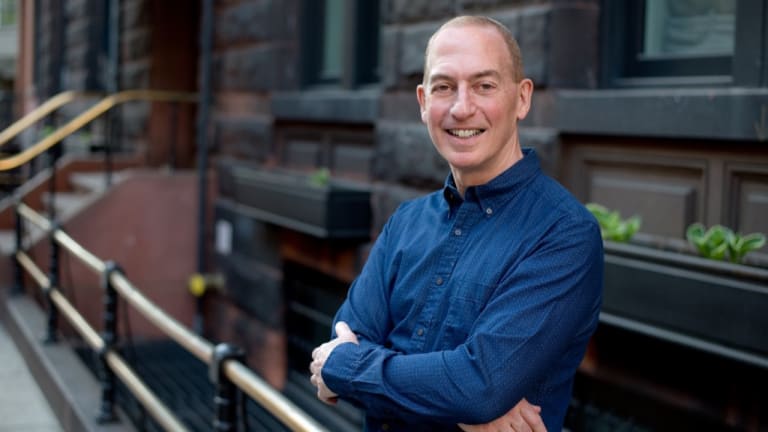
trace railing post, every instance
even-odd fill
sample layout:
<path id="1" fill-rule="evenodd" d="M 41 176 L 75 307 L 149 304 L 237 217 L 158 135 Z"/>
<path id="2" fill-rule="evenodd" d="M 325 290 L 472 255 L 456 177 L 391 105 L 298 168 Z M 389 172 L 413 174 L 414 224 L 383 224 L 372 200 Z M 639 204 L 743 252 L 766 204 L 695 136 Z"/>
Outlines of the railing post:
<path id="1" fill-rule="evenodd" d="M 18 258 L 18 253 L 22 252 L 23 247 L 23 218 L 19 211 L 19 200 L 14 207 L 15 219 L 15 242 L 14 277 L 15 281 L 12 293 L 16 296 L 24 292 L 24 275 L 22 266 Z"/>
<path id="2" fill-rule="evenodd" d="M 170 102 L 171 107 L 170 118 L 170 128 L 169 147 L 170 152 L 169 155 L 170 161 L 169 159 L 170 170 L 172 173 L 176 170 L 178 162 L 177 151 L 177 143 L 178 109 L 178 102 Z"/>
<path id="3" fill-rule="evenodd" d="M 48 150 L 49 160 L 49 169 L 50 167 L 48 206 L 49 216 L 52 221 L 56 220 L 55 194 L 56 192 L 56 164 L 62 153 L 62 146 L 60 142 L 59 144 L 52 147 Z"/>
<path id="4" fill-rule="evenodd" d="M 117 341 L 117 307 L 118 297 L 115 289 L 111 282 L 111 275 L 116 272 L 123 273 L 122 269 L 113 261 L 107 261 L 102 276 L 102 287 L 104 291 L 103 304 L 104 308 L 103 315 L 103 327 L 102 338 L 104 342 L 103 348 L 99 355 L 102 371 L 101 377 L 102 391 L 101 403 L 97 419 L 98 423 L 107 423 L 117 420 L 114 409 L 116 392 L 116 384 L 115 375 L 109 366 L 106 360 L 106 356 L 108 352 L 114 349 Z"/>
<path id="5" fill-rule="evenodd" d="M 50 261 L 49 266 L 49 273 L 48 277 L 49 281 L 48 287 L 45 291 L 48 309 L 47 332 L 44 342 L 48 344 L 54 343 L 58 340 L 56 332 L 58 317 L 58 312 L 51 296 L 51 291 L 59 286 L 59 257 L 60 253 L 59 246 L 55 239 L 56 232 L 59 228 L 58 223 L 52 219 L 49 237 L 49 241 L 50 245 L 49 254 Z"/>
<path id="6" fill-rule="evenodd" d="M 115 116 L 114 109 L 110 109 L 104 117 L 105 126 L 104 129 L 104 152 L 105 174 L 106 187 L 110 188 L 113 180 L 112 177 L 113 166 L 112 161 L 112 151 L 114 128 Z"/>
<path id="7" fill-rule="evenodd" d="M 213 356 L 209 371 L 209 378 L 216 388 L 216 393 L 214 397 L 214 403 L 215 417 L 213 421 L 213 430 L 219 432 L 232 432 L 236 431 L 237 419 L 237 405 L 239 390 L 227 377 L 223 368 L 224 363 L 229 360 L 236 360 L 244 362 L 245 356 L 242 350 L 230 344 L 223 343 L 215 346 L 213 352 Z"/>

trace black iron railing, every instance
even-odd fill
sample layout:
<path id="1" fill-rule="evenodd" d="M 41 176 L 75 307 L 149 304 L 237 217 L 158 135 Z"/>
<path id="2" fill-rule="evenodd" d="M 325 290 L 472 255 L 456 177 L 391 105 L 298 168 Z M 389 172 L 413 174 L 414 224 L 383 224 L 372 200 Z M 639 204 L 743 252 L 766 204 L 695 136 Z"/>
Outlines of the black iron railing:
<path id="1" fill-rule="evenodd" d="M 103 261 L 81 246 L 58 225 L 53 207 L 56 161 L 62 140 L 79 130 L 115 106 L 128 101 L 160 101 L 174 103 L 197 103 L 196 94 L 147 90 L 131 90 L 114 94 L 104 98 L 29 148 L 15 155 L 0 160 L 0 172 L 18 168 L 46 152 L 50 152 L 50 198 L 51 212 L 48 219 L 19 200 L 15 207 L 16 220 L 15 281 L 14 294 L 24 293 L 25 273 L 41 288 L 45 296 L 48 312 L 46 343 L 56 343 L 59 315 L 65 318 L 93 351 L 98 354 L 101 365 L 101 405 L 97 421 L 108 422 L 115 418 L 115 393 L 117 378 L 129 390 L 158 424 L 166 430 L 188 430 L 174 414 L 137 375 L 117 350 L 117 306 L 121 298 L 169 337 L 209 367 L 209 378 L 215 385 L 213 429 L 219 431 L 235 431 L 238 423 L 237 402 L 242 391 L 290 429 L 296 431 L 324 431 L 323 427 L 259 377 L 243 363 L 243 357 L 239 348 L 226 344 L 214 345 L 181 324 L 148 299 L 125 276 L 117 263 Z M 67 252 L 101 277 L 104 294 L 103 328 L 100 334 L 89 324 L 59 289 L 59 261 L 61 252 Z M 0 133 L 0 146 L 56 109 L 78 98 L 81 94 L 66 92 L 59 95 Z M 47 274 L 37 266 L 25 249 L 23 238 L 28 223 L 47 234 L 50 248 Z M 109 141 L 105 153 L 105 166 L 109 180 L 111 168 Z"/>
<path id="2" fill-rule="evenodd" d="M 23 229 L 26 221 L 47 233 L 51 243 L 51 263 L 57 261 L 60 250 L 65 250 L 94 272 L 102 276 L 104 292 L 104 323 L 101 335 L 91 327 L 58 288 L 53 271 L 47 276 L 24 250 L 16 250 L 17 275 L 25 270 L 43 291 L 48 302 L 48 339 L 54 342 L 59 312 L 99 356 L 106 374 L 102 374 L 102 402 L 98 420 L 105 421 L 114 418 L 115 378 L 119 378 L 159 424 L 167 430 L 187 430 L 184 426 L 165 405 L 136 374 L 115 348 L 117 338 L 116 319 L 118 298 L 126 302 L 168 336 L 200 360 L 209 366 L 209 379 L 217 386 L 214 398 L 215 418 L 211 420 L 215 431 L 235 431 L 238 419 L 237 402 L 239 398 L 238 392 L 242 391 L 291 429 L 297 431 L 321 431 L 326 430 L 284 396 L 265 382 L 243 363 L 242 353 L 238 348 L 227 344 L 214 345 L 185 327 L 144 296 L 124 275 L 117 264 L 103 261 L 85 249 L 54 223 L 21 202 L 17 207 L 17 226 Z M 55 271 L 57 264 L 50 264 Z"/>

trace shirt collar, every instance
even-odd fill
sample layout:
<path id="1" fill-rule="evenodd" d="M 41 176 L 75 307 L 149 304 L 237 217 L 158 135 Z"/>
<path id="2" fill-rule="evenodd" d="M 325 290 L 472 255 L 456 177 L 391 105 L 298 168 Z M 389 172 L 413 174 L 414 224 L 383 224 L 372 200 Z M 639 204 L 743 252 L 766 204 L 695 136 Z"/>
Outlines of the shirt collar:
<path id="1" fill-rule="evenodd" d="M 495 208 L 502 206 L 509 198 L 540 171 L 540 164 L 535 150 L 526 147 L 523 151 L 523 158 L 499 175 L 483 185 L 469 187 L 465 192 L 465 200 L 472 202 L 477 202 L 482 211 L 493 212 Z M 446 179 L 443 191 L 444 198 L 450 207 L 458 206 L 462 200 L 451 173 Z"/>

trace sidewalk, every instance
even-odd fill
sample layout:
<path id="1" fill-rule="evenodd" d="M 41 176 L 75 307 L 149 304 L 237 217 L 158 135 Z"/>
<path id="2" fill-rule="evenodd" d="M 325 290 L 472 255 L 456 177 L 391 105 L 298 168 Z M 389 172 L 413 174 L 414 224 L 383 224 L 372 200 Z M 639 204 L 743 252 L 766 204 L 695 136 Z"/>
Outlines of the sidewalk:
<path id="1" fill-rule="evenodd" d="M 32 376 L 17 347 L 7 332 L 4 324 L 0 320 L 0 381 L 2 390 L 0 390 L 0 432 L 57 432 L 63 430 L 60 425 L 39 387 Z"/>

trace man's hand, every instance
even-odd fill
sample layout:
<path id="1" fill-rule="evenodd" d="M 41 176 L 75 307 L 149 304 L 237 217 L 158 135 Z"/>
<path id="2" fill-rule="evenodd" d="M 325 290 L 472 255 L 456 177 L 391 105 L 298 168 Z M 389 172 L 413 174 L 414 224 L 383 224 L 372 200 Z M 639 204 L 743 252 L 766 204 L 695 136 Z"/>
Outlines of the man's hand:
<path id="1" fill-rule="evenodd" d="M 340 344 L 350 342 L 355 344 L 359 344 L 357 337 L 345 322 L 341 321 L 335 325 L 335 329 L 337 337 L 319 346 L 313 350 L 312 355 L 313 360 L 310 365 L 311 376 L 310 381 L 318 389 L 317 394 L 318 399 L 328 404 L 332 405 L 337 402 L 338 395 L 331 391 L 325 384 L 322 378 L 322 369 L 326 360 L 333 350 Z"/>
<path id="2" fill-rule="evenodd" d="M 522 399 L 519 403 L 506 413 L 500 417 L 486 424 L 472 425 L 459 424 L 459 427 L 466 432 L 546 432 L 546 428 L 540 416 L 541 408 L 538 406 L 530 404 L 526 399 Z"/>

